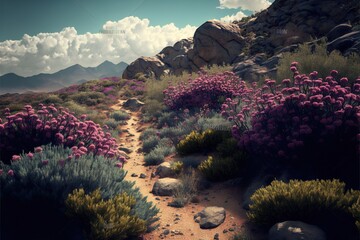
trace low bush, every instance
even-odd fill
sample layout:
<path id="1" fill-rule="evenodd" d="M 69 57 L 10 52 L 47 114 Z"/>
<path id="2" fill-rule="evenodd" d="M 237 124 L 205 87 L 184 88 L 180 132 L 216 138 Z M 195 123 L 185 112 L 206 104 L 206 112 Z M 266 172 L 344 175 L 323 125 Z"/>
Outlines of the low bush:
<path id="1" fill-rule="evenodd" d="M 137 216 L 146 222 L 146 226 L 150 229 L 153 223 L 157 221 L 156 215 L 158 210 L 141 195 L 138 189 L 133 188 L 134 182 L 124 181 L 125 173 L 122 167 L 123 162 L 111 160 L 102 156 L 95 156 L 86 154 L 79 156 L 73 155 L 74 150 L 57 146 L 52 146 L 48 145 L 35 149 L 34 153 L 24 154 L 13 159 L 10 165 L 1 164 L 0 169 L 0 182 L 1 186 L 0 191 L 2 220 L 2 233 L 11 235 L 13 239 L 23 239 L 21 237 L 24 233 L 28 239 L 31 234 L 33 239 L 70 239 L 62 234 L 63 226 L 68 223 L 64 217 L 64 202 L 70 192 L 78 188 L 83 188 L 87 193 L 101 188 L 101 194 L 105 199 L 114 197 L 119 194 L 126 193 L 130 196 L 134 197 L 136 201 L 133 211 Z M 19 223 L 22 227 L 23 231 L 18 231 Z"/>
<path id="2" fill-rule="evenodd" d="M 127 239 L 130 237 L 138 236 L 146 231 L 146 222 L 134 214 L 134 209 L 136 201 L 134 197 L 130 196 L 126 193 L 123 193 L 106 200 L 102 198 L 100 190 L 98 189 L 86 195 L 84 189 L 75 189 L 68 197 L 66 200 L 66 205 L 67 213 L 71 218 L 79 219 L 85 225 L 86 232 L 89 239 L 101 240 L 106 239 Z"/>
<path id="3" fill-rule="evenodd" d="M 164 102 L 167 107 L 174 110 L 200 108 L 207 107 L 211 109 L 215 108 L 216 109 L 220 107 L 222 102 L 227 98 L 234 97 L 238 91 L 244 87 L 237 76 L 231 72 L 226 72 L 215 75 L 201 75 L 197 78 L 186 83 L 182 83 L 178 85 L 168 87 L 164 91 Z"/>
<path id="4" fill-rule="evenodd" d="M 116 121 L 125 121 L 129 119 L 130 119 L 130 115 L 127 112 L 119 110 L 120 111 L 115 111 L 110 114 L 110 118 L 114 119 Z"/>
<path id="5" fill-rule="evenodd" d="M 306 181 L 292 180 L 288 183 L 275 180 L 268 186 L 258 189 L 251 197 L 252 204 L 250 204 L 250 208 L 248 215 L 250 220 L 258 224 L 266 226 L 270 226 L 276 223 L 291 220 L 296 220 L 318 225 L 323 227 L 324 230 L 330 231 L 336 224 L 336 228 L 332 230 L 341 235 L 337 239 L 354 239 L 352 238 L 347 238 L 345 234 L 349 234 L 355 229 L 355 221 L 359 221 L 358 206 L 360 195 L 360 191 L 352 191 L 354 190 L 345 191 L 345 183 L 335 180 L 318 180 Z M 348 228 L 346 231 L 342 228 Z"/>
<path id="6" fill-rule="evenodd" d="M 201 133 L 194 131 L 187 135 L 184 139 L 180 141 L 176 148 L 179 154 L 183 155 L 187 155 L 195 153 L 214 151 L 216 148 L 216 146 L 229 136 L 231 136 L 231 133 L 226 131 L 220 131 L 209 129 L 208 129 Z"/>
<path id="7" fill-rule="evenodd" d="M 359 75 L 360 63 L 360 55 L 352 55 L 345 57 L 341 53 L 337 51 L 333 51 L 329 53 L 326 46 L 326 43 L 321 43 L 311 47 L 306 44 L 300 45 L 298 51 L 293 53 L 284 53 L 279 63 L 277 73 L 277 79 L 285 79 L 289 77 L 292 73 L 288 67 L 290 63 L 295 61 L 299 62 L 299 70 L 304 73 L 309 74 L 315 69 L 319 72 L 319 77 L 326 78 L 327 74 L 334 69 L 338 69 L 340 76 L 347 76 L 350 82 L 354 82 Z"/>
<path id="8" fill-rule="evenodd" d="M 5 109 L 6 122 L 0 124 L 0 158 L 4 163 L 9 163 L 13 155 L 31 151 L 36 147 L 51 143 L 55 145 L 63 145 L 66 147 L 76 147 L 79 155 L 92 152 L 96 155 L 103 155 L 110 158 L 118 157 L 117 145 L 115 139 L 111 137 L 111 134 L 103 131 L 99 124 L 86 120 L 86 115 L 82 115 L 79 119 L 61 107 L 57 109 L 53 105 L 47 106 L 41 104 L 37 111 L 29 105 L 25 106 L 23 111 L 10 115 L 10 109 Z"/>
<path id="9" fill-rule="evenodd" d="M 148 153 L 152 151 L 159 143 L 160 142 L 160 138 L 158 136 L 154 135 L 147 138 L 148 139 L 143 140 L 142 149 L 143 152 Z"/>
<path id="10" fill-rule="evenodd" d="M 171 168 L 176 174 L 180 174 L 183 168 L 183 162 L 181 161 L 177 161 L 175 162 L 171 162 Z"/>
<path id="11" fill-rule="evenodd" d="M 220 157 L 215 157 L 209 156 L 207 160 L 202 161 L 200 165 L 198 167 L 199 171 L 208 179 L 212 181 L 221 181 L 230 179 L 239 176 L 240 172 L 242 171 L 241 167 L 242 159 L 235 159 L 231 157 L 222 158 Z M 242 158 L 245 158 L 245 154 L 244 157 Z"/>
<path id="12" fill-rule="evenodd" d="M 144 157 L 145 163 L 145 165 L 157 165 L 161 164 L 164 160 L 165 157 L 175 152 L 175 147 L 171 145 L 164 143 L 166 142 L 162 139 L 160 143 Z"/>
<path id="13" fill-rule="evenodd" d="M 152 136 L 155 136 L 156 135 L 158 131 L 156 129 L 152 128 L 147 128 L 142 132 L 141 133 L 139 138 L 142 142 L 143 141 L 147 139 Z"/>
<path id="14" fill-rule="evenodd" d="M 239 146 L 247 151 L 257 159 L 259 164 L 271 166 L 277 165 L 305 175 L 309 174 L 310 177 L 333 178 L 340 178 L 355 187 L 359 187 L 358 177 L 359 173 L 360 105 L 360 78 L 351 84 L 347 78 L 339 78 L 337 71 L 333 70 L 325 79 L 319 78 L 317 72 L 312 72 L 309 76 L 298 73 L 297 64 L 295 61 L 291 66 L 294 76 L 293 80 L 285 79 L 281 85 L 276 85 L 275 80 L 266 80 L 264 85 L 258 88 L 254 85 L 238 93 L 239 97 L 235 99 L 229 99 L 222 106 L 222 114 L 235 124 L 232 130 L 233 136 L 238 140 Z"/>
<path id="15" fill-rule="evenodd" d="M 70 98 L 77 103 L 89 106 L 93 106 L 102 102 L 105 98 L 105 94 L 100 92 L 95 92 L 91 91 L 93 92 L 79 92 L 72 95 L 71 96 Z"/>
<path id="16" fill-rule="evenodd" d="M 193 169 L 192 169 L 188 172 L 182 173 L 179 178 L 181 180 L 182 184 L 179 185 L 174 191 L 173 198 L 174 196 L 173 200 L 169 205 L 169 206 L 176 207 L 183 207 L 188 203 L 195 197 L 197 196 L 198 192 L 199 182 L 199 178 L 195 170 Z"/>

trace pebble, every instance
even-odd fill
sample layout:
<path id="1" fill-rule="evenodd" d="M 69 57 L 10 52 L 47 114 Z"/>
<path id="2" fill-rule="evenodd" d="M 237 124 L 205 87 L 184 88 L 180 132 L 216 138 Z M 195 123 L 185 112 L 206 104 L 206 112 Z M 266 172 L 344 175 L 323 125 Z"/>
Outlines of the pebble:
<path id="1" fill-rule="evenodd" d="M 223 233 L 227 233 L 228 231 L 229 230 L 225 229 L 224 228 Z"/>
<path id="2" fill-rule="evenodd" d="M 130 177 L 138 177 L 138 175 L 134 173 L 130 175 L 132 176 Z"/>
<path id="3" fill-rule="evenodd" d="M 219 234 L 217 232 L 214 236 L 214 240 L 219 240 Z"/>
<path id="4" fill-rule="evenodd" d="M 144 179 L 148 176 L 146 174 L 142 173 L 141 173 L 139 177 L 140 178 Z"/>
<path id="5" fill-rule="evenodd" d="M 170 234 L 170 231 L 167 229 L 163 231 L 163 234 L 166 235 Z"/>
<path id="6" fill-rule="evenodd" d="M 234 228 L 229 228 L 229 231 L 232 232 L 234 231 Z"/>

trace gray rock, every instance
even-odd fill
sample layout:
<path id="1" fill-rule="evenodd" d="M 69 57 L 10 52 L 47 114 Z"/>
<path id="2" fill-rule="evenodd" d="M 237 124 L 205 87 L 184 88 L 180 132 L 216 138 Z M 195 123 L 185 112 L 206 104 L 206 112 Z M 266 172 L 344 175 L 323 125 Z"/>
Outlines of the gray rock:
<path id="1" fill-rule="evenodd" d="M 131 98 L 129 99 L 123 103 L 123 107 L 130 110 L 137 110 L 144 105 L 144 103 L 135 98 Z"/>
<path id="2" fill-rule="evenodd" d="M 328 43 L 328 50 L 331 51 L 336 49 L 342 52 L 344 52 L 347 50 L 360 43 L 360 31 L 355 31 L 344 35 Z"/>
<path id="3" fill-rule="evenodd" d="M 154 195 L 163 196 L 172 196 L 173 194 L 175 189 L 177 188 L 182 184 L 180 180 L 172 178 L 161 178 L 163 179 L 158 179 L 155 183 L 153 187 L 152 192 Z"/>
<path id="4" fill-rule="evenodd" d="M 346 34 L 351 32 L 352 30 L 352 26 L 348 24 L 340 24 L 336 26 L 327 34 L 327 40 L 330 42 Z"/>
<path id="5" fill-rule="evenodd" d="M 193 216 L 195 221 L 199 221 L 200 227 L 200 228 L 205 229 L 209 229 L 214 228 L 218 226 L 224 222 L 226 216 L 226 212 L 224 208 L 220 207 L 213 206 L 211 207 L 207 207 L 200 212 Z"/>
<path id="6" fill-rule="evenodd" d="M 173 177 L 175 174 L 175 173 L 171 168 L 171 164 L 168 162 L 164 162 L 160 164 L 157 168 L 155 174 L 159 176 L 161 178 L 169 177 Z"/>
<path id="7" fill-rule="evenodd" d="M 268 239 L 271 240 L 326 240 L 326 237 L 325 232 L 318 227 L 313 225 L 307 224 L 303 222 L 297 221 L 287 221 L 279 223 L 278 223 L 273 226 L 270 230 Z"/>
<path id="8" fill-rule="evenodd" d="M 144 179 L 148 176 L 146 174 L 142 173 L 141 173 L 139 177 L 140 178 Z"/>

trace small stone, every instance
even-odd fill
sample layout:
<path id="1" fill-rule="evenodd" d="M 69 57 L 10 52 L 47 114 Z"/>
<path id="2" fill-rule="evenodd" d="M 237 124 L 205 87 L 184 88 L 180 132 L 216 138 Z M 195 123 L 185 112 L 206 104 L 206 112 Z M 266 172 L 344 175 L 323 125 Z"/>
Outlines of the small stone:
<path id="1" fill-rule="evenodd" d="M 226 230 L 225 228 L 223 231 L 224 234 L 228 232 L 227 228 Z"/>
<path id="2" fill-rule="evenodd" d="M 159 200 L 158 201 L 162 199 L 158 198 L 160 197 L 156 197 L 155 200 Z"/>
<path id="3" fill-rule="evenodd" d="M 166 235 L 170 234 L 170 232 L 167 228 L 166 230 L 164 230 L 163 234 Z"/>
<path id="4" fill-rule="evenodd" d="M 141 173 L 139 177 L 140 178 L 144 179 L 148 176 L 146 174 L 142 173 Z"/>
<path id="5" fill-rule="evenodd" d="M 234 231 L 234 228 L 229 228 L 229 231 L 232 232 Z"/>
<path id="6" fill-rule="evenodd" d="M 219 240 L 219 234 L 217 232 L 214 236 L 214 240 Z"/>
<path id="7" fill-rule="evenodd" d="M 182 220 L 178 217 L 173 220 L 176 221 Z"/>
<path id="8" fill-rule="evenodd" d="M 130 177 L 138 177 L 138 175 L 134 173 L 130 175 L 132 176 Z"/>

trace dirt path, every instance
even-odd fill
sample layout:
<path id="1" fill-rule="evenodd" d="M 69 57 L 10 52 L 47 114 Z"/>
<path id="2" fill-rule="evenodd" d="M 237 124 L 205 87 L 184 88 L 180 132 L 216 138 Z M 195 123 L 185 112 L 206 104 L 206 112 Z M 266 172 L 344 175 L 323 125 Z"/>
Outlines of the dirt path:
<path id="1" fill-rule="evenodd" d="M 163 197 L 155 196 L 149 192 L 152 190 L 153 185 L 157 178 L 151 178 L 151 173 L 157 168 L 143 166 L 144 158 L 143 154 L 137 151 L 141 146 L 141 142 L 139 138 L 141 131 L 145 126 L 141 125 L 138 112 L 133 112 L 127 111 L 132 117 L 123 128 L 127 131 L 120 137 L 120 145 L 133 151 L 128 154 L 129 158 L 129 162 L 125 165 L 124 169 L 128 172 L 125 179 L 136 182 L 136 187 L 138 187 L 143 195 L 148 197 L 148 200 L 153 202 L 160 210 L 159 216 L 160 218 L 160 227 L 152 232 L 145 235 L 143 239 L 150 240 L 164 239 L 207 240 L 214 239 L 215 234 L 219 234 L 219 240 L 229 239 L 235 232 L 240 230 L 242 225 L 246 220 L 246 215 L 241 206 L 241 193 L 239 189 L 234 187 L 226 187 L 220 184 L 215 184 L 208 189 L 199 193 L 200 203 L 191 203 L 183 208 L 173 208 L 166 205 L 172 201 L 172 197 Z M 207 230 L 199 228 L 199 224 L 195 223 L 193 216 L 207 206 L 218 206 L 226 208 L 226 217 L 225 222 L 216 228 Z M 115 110 L 120 110 L 123 101 L 119 101 L 120 103 L 111 107 Z M 140 174 L 145 174 L 146 178 L 139 178 Z M 166 236 L 163 232 L 168 233 Z"/>

